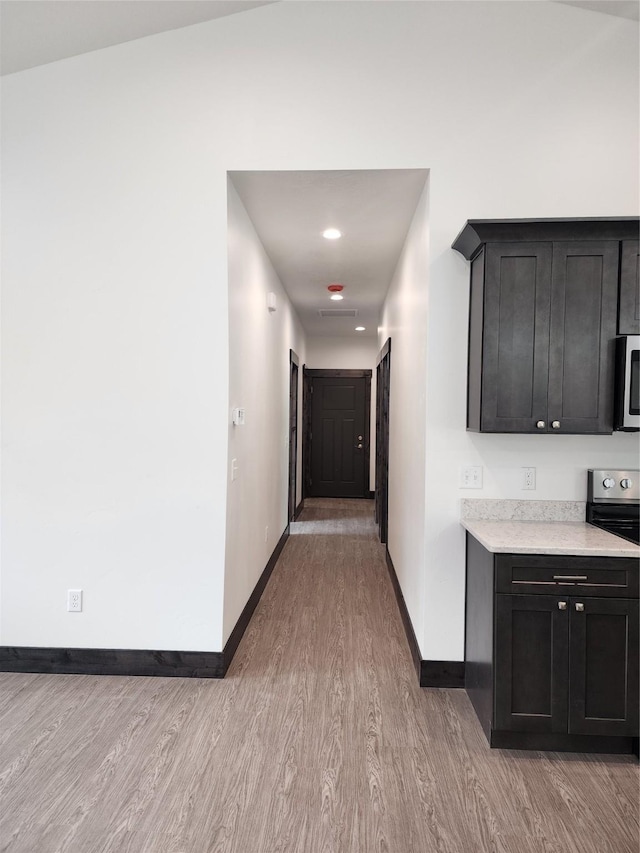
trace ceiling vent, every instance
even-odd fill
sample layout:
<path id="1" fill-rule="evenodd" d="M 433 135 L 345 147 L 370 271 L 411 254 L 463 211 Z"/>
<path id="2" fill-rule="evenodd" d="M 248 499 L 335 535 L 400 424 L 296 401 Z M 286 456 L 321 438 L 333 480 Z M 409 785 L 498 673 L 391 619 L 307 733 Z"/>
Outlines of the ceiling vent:
<path id="1" fill-rule="evenodd" d="M 335 318 L 342 317 L 355 318 L 358 313 L 357 309 L 319 309 L 318 314 L 323 318 Z"/>

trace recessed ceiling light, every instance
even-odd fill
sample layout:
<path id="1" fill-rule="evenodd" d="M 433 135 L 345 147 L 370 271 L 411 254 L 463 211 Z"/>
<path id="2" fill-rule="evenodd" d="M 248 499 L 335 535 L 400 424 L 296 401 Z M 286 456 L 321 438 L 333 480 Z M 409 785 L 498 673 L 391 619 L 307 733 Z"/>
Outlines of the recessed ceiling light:
<path id="1" fill-rule="evenodd" d="M 355 327 L 355 331 L 361 332 L 366 330 L 365 327 L 361 326 L 357 326 L 359 327 Z"/>
<path id="2" fill-rule="evenodd" d="M 338 229 L 334 228 L 328 228 L 323 232 L 322 236 L 326 239 L 332 240 L 339 239 L 342 235 Z"/>
<path id="3" fill-rule="evenodd" d="M 335 301 L 339 301 L 343 300 L 344 297 L 340 294 L 339 293 L 335 293 L 330 296 L 331 300 Z"/>

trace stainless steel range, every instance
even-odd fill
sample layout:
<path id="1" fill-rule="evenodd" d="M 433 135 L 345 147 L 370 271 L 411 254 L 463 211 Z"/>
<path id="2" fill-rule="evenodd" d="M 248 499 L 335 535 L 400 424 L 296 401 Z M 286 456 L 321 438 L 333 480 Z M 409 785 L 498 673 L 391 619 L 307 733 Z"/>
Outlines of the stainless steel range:
<path id="1" fill-rule="evenodd" d="M 588 474 L 587 522 L 640 545 L 640 470 L 625 470 L 589 469 Z"/>

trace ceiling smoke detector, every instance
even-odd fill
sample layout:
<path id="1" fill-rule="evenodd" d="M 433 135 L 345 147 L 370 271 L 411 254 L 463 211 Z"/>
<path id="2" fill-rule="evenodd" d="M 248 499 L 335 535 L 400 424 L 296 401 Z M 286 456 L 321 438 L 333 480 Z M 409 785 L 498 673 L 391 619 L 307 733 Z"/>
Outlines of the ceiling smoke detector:
<path id="1" fill-rule="evenodd" d="M 344 298 L 341 294 L 341 292 L 344 288 L 342 284 L 336 283 L 332 283 L 326 288 L 331 294 L 330 299 L 334 301 L 340 301 Z"/>

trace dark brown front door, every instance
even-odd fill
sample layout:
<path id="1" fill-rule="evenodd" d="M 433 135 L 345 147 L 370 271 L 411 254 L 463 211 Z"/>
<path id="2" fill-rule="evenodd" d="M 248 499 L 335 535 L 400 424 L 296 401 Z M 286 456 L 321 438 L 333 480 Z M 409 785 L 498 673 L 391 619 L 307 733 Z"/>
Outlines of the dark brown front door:
<path id="1" fill-rule="evenodd" d="M 315 497 L 368 497 L 369 485 L 369 435 L 368 431 L 369 417 L 371 371 L 319 371 L 309 370 L 308 375 L 310 418 L 309 451 L 310 459 L 307 495 Z"/>

